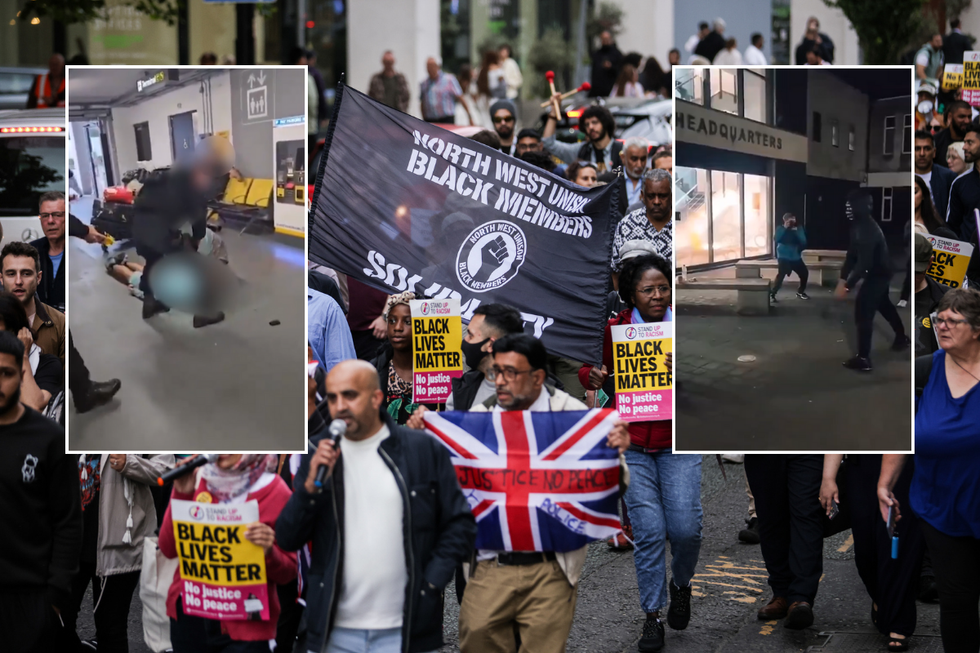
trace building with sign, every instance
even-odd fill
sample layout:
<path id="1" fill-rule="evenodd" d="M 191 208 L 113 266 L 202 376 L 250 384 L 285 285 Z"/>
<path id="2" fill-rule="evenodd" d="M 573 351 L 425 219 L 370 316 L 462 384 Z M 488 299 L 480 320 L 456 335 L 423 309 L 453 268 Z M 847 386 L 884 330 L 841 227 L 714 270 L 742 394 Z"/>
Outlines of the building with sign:
<path id="1" fill-rule="evenodd" d="M 911 143 L 912 80 L 910 70 L 816 69 L 729 69 L 687 68 L 675 72 L 675 252 L 677 265 L 695 269 L 730 264 L 740 259 L 773 257 L 773 232 L 783 213 L 794 213 L 805 228 L 810 249 L 847 249 L 849 233 L 843 204 L 848 191 L 866 186 L 875 198 L 875 213 L 896 254 L 904 250 L 903 234 L 911 214 Z"/>

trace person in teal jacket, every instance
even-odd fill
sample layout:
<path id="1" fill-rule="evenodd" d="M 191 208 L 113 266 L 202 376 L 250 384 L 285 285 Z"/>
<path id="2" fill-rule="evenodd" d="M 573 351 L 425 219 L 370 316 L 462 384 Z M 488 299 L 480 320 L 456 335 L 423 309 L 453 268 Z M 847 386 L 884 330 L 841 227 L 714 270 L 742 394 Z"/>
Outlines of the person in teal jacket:
<path id="1" fill-rule="evenodd" d="M 791 213 L 785 213 L 782 219 L 783 225 L 776 228 L 775 238 L 778 267 L 778 273 L 771 292 L 771 302 L 777 302 L 776 296 L 785 277 L 792 272 L 796 273 L 801 281 L 797 294 L 797 298 L 805 300 L 809 299 L 806 290 L 808 275 L 808 270 L 802 258 L 802 252 L 806 247 L 806 238 L 804 230 L 797 223 L 796 216 Z"/>

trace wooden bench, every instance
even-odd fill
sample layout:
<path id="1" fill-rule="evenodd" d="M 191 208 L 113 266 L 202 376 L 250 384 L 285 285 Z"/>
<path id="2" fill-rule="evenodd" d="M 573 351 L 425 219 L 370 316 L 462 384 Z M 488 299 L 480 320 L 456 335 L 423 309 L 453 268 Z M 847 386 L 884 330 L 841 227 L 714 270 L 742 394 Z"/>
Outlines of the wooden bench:
<path id="1" fill-rule="evenodd" d="M 685 279 L 677 278 L 676 288 L 682 290 L 737 290 L 737 313 L 744 315 L 768 315 L 770 310 L 770 299 L 771 281 L 767 279 L 756 278 L 716 279 L 707 278 L 703 279 L 691 278 Z"/>
<path id="2" fill-rule="evenodd" d="M 842 263 L 846 260 L 847 250 L 828 250 L 804 249 L 802 253 L 802 257 L 808 264 L 812 261 L 816 262 L 829 261 L 838 261 Z"/>
<path id="3" fill-rule="evenodd" d="M 835 260 L 826 260 L 822 261 L 804 261 L 810 273 L 809 281 L 817 286 L 831 287 L 835 286 L 843 266 L 843 261 Z M 735 263 L 736 278 L 743 279 L 750 279 L 761 278 L 761 271 L 765 269 L 778 270 L 778 262 L 774 259 L 766 259 L 764 260 L 740 260 Z"/>

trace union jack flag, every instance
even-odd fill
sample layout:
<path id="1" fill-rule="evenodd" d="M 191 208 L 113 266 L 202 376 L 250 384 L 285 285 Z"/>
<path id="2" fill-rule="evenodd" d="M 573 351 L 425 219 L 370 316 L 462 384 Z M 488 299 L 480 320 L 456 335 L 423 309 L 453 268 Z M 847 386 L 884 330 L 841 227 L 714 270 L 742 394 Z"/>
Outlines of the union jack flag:
<path id="1" fill-rule="evenodd" d="M 455 412 L 425 414 L 426 429 L 450 451 L 459 482 L 478 524 L 476 548 L 502 551 L 573 551 L 594 540 L 608 538 L 621 530 L 617 506 L 620 471 L 617 451 L 606 445 L 607 436 L 618 417 L 616 410 L 601 410 L 557 412 L 506 411 L 489 413 Z"/>

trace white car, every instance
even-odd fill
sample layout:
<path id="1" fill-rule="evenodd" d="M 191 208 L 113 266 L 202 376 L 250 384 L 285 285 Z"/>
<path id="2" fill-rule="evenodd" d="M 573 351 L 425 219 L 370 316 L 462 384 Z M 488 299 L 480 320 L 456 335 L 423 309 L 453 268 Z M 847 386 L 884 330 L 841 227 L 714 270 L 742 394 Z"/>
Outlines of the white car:
<path id="1" fill-rule="evenodd" d="M 66 145 L 65 130 L 66 114 L 63 108 L 48 109 L 0 111 L 0 224 L 3 230 L 1 246 L 12 241 L 31 241 L 43 237 L 39 217 L 38 199 L 46 191 L 66 191 L 65 152 Z"/>
<path id="2" fill-rule="evenodd" d="M 620 140 L 625 140 L 634 137 L 644 137 L 655 146 L 672 144 L 672 101 L 667 98 L 647 101 L 635 106 L 611 106 L 610 110 L 616 122 L 617 127 L 616 138 Z"/>

